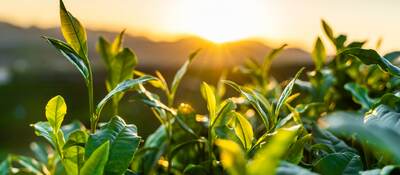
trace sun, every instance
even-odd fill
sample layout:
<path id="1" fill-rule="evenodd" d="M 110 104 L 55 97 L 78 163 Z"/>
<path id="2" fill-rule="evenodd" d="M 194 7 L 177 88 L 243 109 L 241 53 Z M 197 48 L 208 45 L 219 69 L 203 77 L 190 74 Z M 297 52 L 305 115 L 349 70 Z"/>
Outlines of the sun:
<path id="1" fill-rule="evenodd" d="M 216 43 L 221 43 L 239 40 L 260 35 L 265 28 L 259 27 L 265 25 L 265 20 L 270 20 L 265 18 L 265 5 L 260 1 L 250 0 L 246 1 L 240 0 L 206 0 L 198 1 L 188 0 L 181 3 L 176 18 L 179 22 L 177 29 L 188 34 L 196 35 Z"/>

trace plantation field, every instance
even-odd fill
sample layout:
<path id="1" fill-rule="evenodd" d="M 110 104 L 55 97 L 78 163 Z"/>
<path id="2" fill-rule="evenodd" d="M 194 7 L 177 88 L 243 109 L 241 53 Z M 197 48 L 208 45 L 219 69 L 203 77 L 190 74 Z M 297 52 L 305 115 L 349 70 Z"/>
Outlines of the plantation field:
<path id="1" fill-rule="evenodd" d="M 192 63 L 203 50 L 199 49 L 190 52 L 185 61 L 177 70 L 150 71 L 139 67 L 140 63 L 133 49 L 124 46 L 124 30 L 112 39 L 100 37 L 95 47 L 106 69 L 105 73 L 92 71 L 93 59 L 88 50 L 86 30 L 76 17 L 71 14 L 60 0 L 59 12 L 63 39 L 58 39 L 51 36 L 43 36 L 43 40 L 73 65 L 77 73 L 69 76 L 81 77 L 61 79 L 57 74 L 47 76 L 43 79 L 37 75 L 21 76 L 12 83 L 0 88 L 4 110 L 0 114 L 14 116 L 12 120 L 1 118 L 1 128 L 13 127 L 3 133 L 0 139 L 11 141 L 1 145 L 5 155 L 0 164 L 0 174 L 89 175 L 116 174 L 169 174 L 184 175 L 189 174 L 270 175 L 313 175 L 317 174 L 328 175 L 387 175 L 400 173 L 400 113 L 400 71 L 398 59 L 400 52 L 381 53 L 379 41 L 374 48 L 367 48 L 364 41 L 352 41 L 336 31 L 325 21 L 321 19 L 321 27 L 324 35 L 316 38 L 311 55 L 313 65 L 305 67 L 300 66 L 272 68 L 272 63 L 288 45 L 284 44 L 272 50 L 262 59 L 249 58 L 241 64 L 229 70 L 211 70 L 206 73 L 192 68 Z M 335 47 L 335 55 L 329 56 L 326 51 L 328 45 Z M 25 134 L 11 137 L 13 128 Z M 27 119 L 21 117 L 27 114 L 37 116 Z M 37 136 L 34 140 L 30 137 L 33 133 Z M 25 106 L 20 108 L 16 104 Z"/>

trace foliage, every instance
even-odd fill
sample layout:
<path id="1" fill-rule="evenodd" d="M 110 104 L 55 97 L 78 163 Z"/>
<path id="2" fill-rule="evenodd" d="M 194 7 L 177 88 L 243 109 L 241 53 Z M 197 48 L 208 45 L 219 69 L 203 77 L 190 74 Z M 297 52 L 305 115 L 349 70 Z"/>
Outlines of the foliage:
<path id="1" fill-rule="evenodd" d="M 253 59 L 249 59 L 237 69 L 248 80 L 243 85 L 227 80 L 220 80 L 216 86 L 203 82 L 199 87 L 208 111 L 204 114 L 196 112 L 195 108 L 185 103 L 176 104 L 176 97 L 183 78 L 199 50 L 192 53 L 178 71 L 169 85 L 162 74 L 158 71 L 152 76 L 134 69 L 137 64 L 136 54 L 130 49 L 122 47 L 124 30 L 110 43 L 104 38 L 100 37 L 97 48 L 106 66 L 108 73 L 106 81 L 107 95 L 95 106 L 93 98 L 93 77 L 86 42 L 86 32 L 82 25 L 65 7 L 60 0 L 61 30 L 66 42 L 48 37 L 44 38 L 67 58 L 78 70 L 84 78 L 88 90 L 90 129 L 79 122 L 63 125 L 64 118 L 67 117 L 67 106 L 62 96 L 56 96 L 49 100 L 45 108 L 44 120 L 31 125 L 36 135 L 44 139 L 48 144 L 33 142 L 31 146 L 34 157 L 30 157 L 11 154 L 0 163 L 0 174 L 54 174 L 58 175 L 115 174 L 229 174 L 236 175 L 247 174 L 251 175 L 266 174 L 291 175 L 298 174 L 312 175 L 317 174 L 398 174 L 400 159 L 399 139 L 400 97 L 398 92 L 400 68 L 394 63 L 400 52 L 392 52 L 382 56 L 374 49 L 365 49 L 363 41 L 348 42 L 346 35 L 337 35 L 326 22 L 322 20 L 322 27 L 327 38 L 337 51 L 331 58 L 327 56 L 326 47 L 321 37 L 317 37 L 312 54 L 312 60 L 315 64 L 315 69 L 309 70 L 300 69 L 293 79 L 280 83 L 270 75 L 271 63 L 286 45 L 272 50 L 261 63 Z M 142 128 L 126 122 L 118 114 L 118 104 L 128 92 L 136 93 L 141 101 L 149 107 L 160 123 L 160 127 L 144 140 L 137 132 Z M 113 112 L 110 121 L 97 126 L 103 109 L 109 107 Z M 226 85 L 230 86 L 238 96 L 225 98 Z M 149 91 L 149 84 L 161 91 Z"/>

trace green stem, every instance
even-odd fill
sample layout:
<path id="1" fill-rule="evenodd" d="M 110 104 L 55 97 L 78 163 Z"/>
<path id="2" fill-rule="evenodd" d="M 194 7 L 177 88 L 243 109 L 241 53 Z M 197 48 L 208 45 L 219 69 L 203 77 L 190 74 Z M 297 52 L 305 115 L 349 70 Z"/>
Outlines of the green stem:
<path id="1" fill-rule="evenodd" d="M 213 147 L 212 149 L 213 144 L 212 133 L 211 134 L 212 130 L 212 126 L 211 125 L 208 129 L 208 141 L 209 145 L 207 146 L 209 146 L 208 150 L 209 154 L 209 171 L 211 174 L 212 170 L 212 163 L 213 157 L 212 158 L 213 151 Z"/>
<path id="2" fill-rule="evenodd" d="M 91 131 L 93 134 L 96 130 L 96 128 L 98 117 L 99 116 L 95 116 L 94 111 L 94 103 L 93 86 L 93 78 L 92 71 L 90 65 L 90 63 L 88 63 L 89 75 L 88 80 L 89 78 L 87 85 L 88 96 L 89 108 L 89 113 L 91 125 Z"/>

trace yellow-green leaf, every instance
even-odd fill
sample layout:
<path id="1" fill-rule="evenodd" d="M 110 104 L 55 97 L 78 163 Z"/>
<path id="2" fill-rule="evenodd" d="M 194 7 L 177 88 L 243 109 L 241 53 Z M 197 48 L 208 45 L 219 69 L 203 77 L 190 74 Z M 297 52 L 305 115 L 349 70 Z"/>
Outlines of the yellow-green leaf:
<path id="1" fill-rule="evenodd" d="M 203 96 L 207 102 L 207 108 L 209 112 L 210 121 L 212 121 L 209 123 L 214 123 L 214 121 L 216 117 L 216 99 L 214 91 L 207 83 L 203 82 L 201 88 L 201 92 Z"/>
<path id="2" fill-rule="evenodd" d="M 88 49 L 87 46 L 87 38 L 85 29 L 83 27 L 79 21 L 66 9 L 62 0 L 60 0 L 60 10 L 61 30 L 63 35 L 68 44 L 70 44 L 73 49 L 83 58 L 87 58 Z"/>
<path id="3" fill-rule="evenodd" d="M 314 50 L 313 48 L 312 54 L 312 58 L 314 62 L 316 69 L 319 70 L 323 67 L 326 57 L 326 51 L 324 45 L 321 40 L 320 37 L 318 37 L 315 43 Z"/>
<path id="4" fill-rule="evenodd" d="M 108 160 L 109 154 L 109 148 L 110 146 L 109 141 L 107 141 L 97 148 L 86 161 L 82 168 L 80 172 L 80 175 L 103 175 L 104 168 Z"/>
<path id="5" fill-rule="evenodd" d="M 252 147 L 253 133 L 252 125 L 250 123 L 244 116 L 239 113 L 235 112 L 234 113 L 236 117 L 236 121 L 234 129 L 237 136 L 238 136 L 242 143 L 245 149 L 248 150 Z"/>
<path id="6" fill-rule="evenodd" d="M 56 134 L 59 130 L 63 121 L 67 111 L 67 107 L 63 98 L 64 97 L 62 97 L 58 95 L 49 100 L 46 106 L 46 110 L 45 114 L 48 121 L 50 125 L 53 129 Z"/>
<path id="7" fill-rule="evenodd" d="M 220 139 L 215 141 L 216 145 L 220 148 L 221 153 L 220 154 L 220 159 L 223 166 L 231 175 L 242 175 L 246 174 L 246 162 L 245 155 L 240 146 L 233 141 Z"/>
<path id="8" fill-rule="evenodd" d="M 255 155 L 253 160 L 248 165 L 249 174 L 256 175 L 275 174 L 277 168 L 279 164 L 281 158 L 286 152 L 297 134 L 297 132 L 301 125 L 297 125 L 290 128 L 283 128 L 278 130 L 276 135 L 274 135 L 269 143 L 265 146 L 260 149 Z"/>

